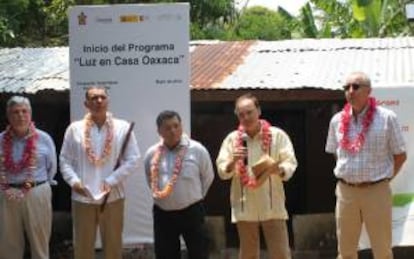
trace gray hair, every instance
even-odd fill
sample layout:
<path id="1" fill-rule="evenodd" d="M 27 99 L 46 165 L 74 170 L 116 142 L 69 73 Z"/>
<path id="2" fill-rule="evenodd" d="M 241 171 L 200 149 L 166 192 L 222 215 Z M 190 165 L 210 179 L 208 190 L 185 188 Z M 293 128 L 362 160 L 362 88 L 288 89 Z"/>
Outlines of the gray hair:
<path id="1" fill-rule="evenodd" d="M 29 108 L 30 113 L 32 112 L 31 105 L 29 99 L 25 97 L 21 96 L 12 96 L 7 102 L 6 108 L 8 113 L 11 108 L 16 105 L 24 105 Z"/>
<path id="2" fill-rule="evenodd" d="M 360 79 L 362 84 L 366 86 L 371 87 L 371 81 L 368 75 L 365 73 L 361 71 L 356 71 L 352 72 L 349 76 L 355 76 Z"/>

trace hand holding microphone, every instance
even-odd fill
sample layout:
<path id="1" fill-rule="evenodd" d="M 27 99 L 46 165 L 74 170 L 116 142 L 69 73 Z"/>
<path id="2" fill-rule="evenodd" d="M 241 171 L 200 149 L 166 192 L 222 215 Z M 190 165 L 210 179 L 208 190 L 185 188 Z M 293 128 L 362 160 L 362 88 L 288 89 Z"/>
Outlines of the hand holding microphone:
<path id="1" fill-rule="evenodd" d="M 232 160 L 228 163 L 225 170 L 226 172 L 230 172 L 233 171 L 236 163 L 238 161 L 241 159 L 243 159 L 245 165 L 249 164 L 248 163 L 248 157 L 247 142 L 248 136 L 245 132 L 242 136 L 242 145 L 236 145 L 234 148 L 232 156 Z"/>
<path id="2" fill-rule="evenodd" d="M 245 133 L 244 133 L 241 138 L 242 138 L 242 145 L 240 146 L 236 146 L 236 147 L 233 154 L 233 161 L 236 162 L 241 159 L 243 159 L 245 164 L 247 165 L 248 161 L 248 156 L 247 143 L 248 135 Z"/>

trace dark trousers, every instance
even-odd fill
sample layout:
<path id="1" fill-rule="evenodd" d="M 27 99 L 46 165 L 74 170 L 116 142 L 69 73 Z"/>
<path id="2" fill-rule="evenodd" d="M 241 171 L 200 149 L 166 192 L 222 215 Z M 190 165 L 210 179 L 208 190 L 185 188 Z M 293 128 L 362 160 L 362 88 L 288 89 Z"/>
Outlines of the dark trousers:
<path id="1" fill-rule="evenodd" d="M 155 205 L 153 206 L 155 249 L 156 259 L 181 259 L 180 238 L 181 234 L 186 244 L 189 259 L 208 259 L 208 235 L 205 223 L 205 210 L 202 202 L 197 202 L 182 210 L 170 211 L 165 211 Z"/>

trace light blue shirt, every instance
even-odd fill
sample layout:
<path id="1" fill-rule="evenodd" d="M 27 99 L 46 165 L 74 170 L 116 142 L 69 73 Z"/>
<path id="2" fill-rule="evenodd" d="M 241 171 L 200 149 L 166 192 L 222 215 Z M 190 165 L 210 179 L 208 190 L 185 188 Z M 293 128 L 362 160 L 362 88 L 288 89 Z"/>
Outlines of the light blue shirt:
<path id="1" fill-rule="evenodd" d="M 179 144 L 175 149 L 170 150 L 166 147 L 165 155 L 161 159 L 159 169 L 159 188 L 161 191 L 171 178 L 171 177 L 179 147 L 186 146 L 187 150 L 183 159 L 181 171 L 175 184 L 172 193 L 168 196 L 162 199 L 154 198 L 154 203 L 162 209 L 170 211 L 183 209 L 194 203 L 203 199 L 206 195 L 208 190 L 211 185 L 214 178 L 214 173 L 210 156 L 206 148 L 200 143 L 190 139 L 184 135 Z M 150 165 L 155 151 L 159 145 L 158 143 L 148 149 L 144 158 L 145 168 L 148 183 L 151 189 L 150 173 Z"/>
<path id="2" fill-rule="evenodd" d="M 53 179 L 56 174 L 57 168 L 57 160 L 56 149 L 53 141 L 51 137 L 45 132 L 41 130 L 37 129 L 36 130 L 38 137 L 36 149 L 36 167 L 32 173 L 34 181 L 38 182 L 43 181 L 49 181 L 50 184 L 54 185 L 58 184 Z M 12 155 L 15 162 L 21 160 L 26 144 L 26 140 L 29 136 L 21 138 L 13 137 Z M 15 184 L 19 184 L 24 183 L 30 173 L 29 169 L 24 169 L 23 171 L 16 174 L 10 172 L 6 172 L 8 183 Z M 0 143 L 3 143 L 4 131 L 0 135 Z M 3 155 L 3 150 L 4 149 L 0 148 L 0 154 Z"/>

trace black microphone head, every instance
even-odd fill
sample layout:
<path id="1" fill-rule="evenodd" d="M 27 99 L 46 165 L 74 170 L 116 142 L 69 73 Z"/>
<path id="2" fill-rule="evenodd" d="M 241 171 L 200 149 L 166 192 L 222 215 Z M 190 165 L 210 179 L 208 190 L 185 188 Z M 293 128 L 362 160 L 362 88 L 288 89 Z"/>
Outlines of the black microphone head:
<path id="1" fill-rule="evenodd" d="M 245 133 L 243 133 L 242 136 L 242 143 L 243 147 L 247 147 L 247 143 L 248 135 Z"/>
<path id="2" fill-rule="evenodd" d="M 248 137 L 247 133 L 244 132 L 241 137 L 242 137 L 242 143 L 243 147 L 247 149 L 247 141 Z M 247 156 L 243 158 L 245 159 L 243 160 L 245 165 L 249 164 L 248 163 L 248 159 Z"/>

